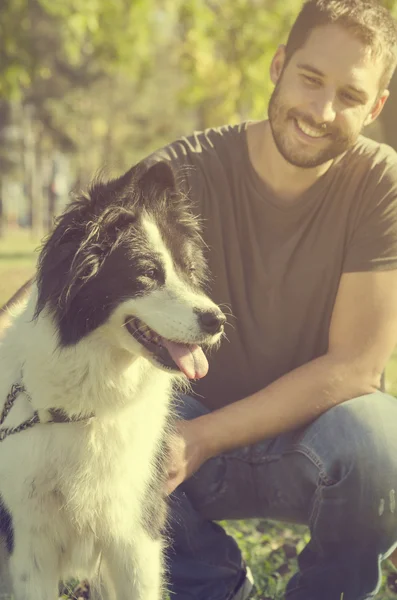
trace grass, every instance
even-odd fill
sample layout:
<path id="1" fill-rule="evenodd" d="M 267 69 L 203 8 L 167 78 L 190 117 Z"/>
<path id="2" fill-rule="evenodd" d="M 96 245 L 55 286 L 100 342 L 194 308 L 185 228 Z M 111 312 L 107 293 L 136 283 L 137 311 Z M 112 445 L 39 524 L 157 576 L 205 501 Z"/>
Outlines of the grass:
<path id="1" fill-rule="evenodd" d="M 28 231 L 23 230 L 13 232 L 0 239 L 0 307 L 12 296 L 17 289 L 31 277 L 34 272 L 36 256 L 35 249 L 37 249 L 40 242 L 36 239 L 32 239 Z"/>
<path id="2" fill-rule="evenodd" d="M 221 522 L 227 532 L 235 538 L 238 543 L 243 555 L 253 574 L 257 591 L 254 600 L 282 600 L 287 580 L 297 571 L 297 556 L 309 539 L 308 528 L 301 526 L 274 522 L 262 519 L 253 519 L 244 521 Z"/>
<path id="3" fill-rule="evenodd" d="M 283 524 L 260 519 L 243 521 L 223 522 L 227 532 L 237 540 L 247 563 L 253 572 L 257 589 L 257 593 L 252 600 L 281 600 L 287 581 L 295 571 L 297 566 L 296 557 L 309 538 L 307 528 L 300 526 Z M 6 302 L 20 286 L 33 275 L 36 257 L 34 251 L 39 245 L 39 240 L 32 240 L 28 231 L 16 231 L 0 240 L 0 306 Z M 379 597 L 383 600 L 395 600 L 397 596 L 397 570 L 388 562 L 384 565 L 383 582 Z M 389 362 L 386 371 L 388 391 L 397 395 L 397 353 L 395 353 Z"/>
<path id="4" fill-rule="evenodd" d="M 229 534 L 233 536 L 237 541 L 244 557 L 254 576 L 257 593 L 249 600 L 284 600 L 284 592 L 287 582 L 297 569 L 297 556 L 309 539 L 308 528 L 301 526 L 274 522 L 262 519 L 251 519 L 253 520 L 226 522 L 222 523 Z M 377 597 L 381 600 L 396 600 L 397 594 L 397 569 L 388 561 L 384 561 L 383 566 L 382 586 Z"/>

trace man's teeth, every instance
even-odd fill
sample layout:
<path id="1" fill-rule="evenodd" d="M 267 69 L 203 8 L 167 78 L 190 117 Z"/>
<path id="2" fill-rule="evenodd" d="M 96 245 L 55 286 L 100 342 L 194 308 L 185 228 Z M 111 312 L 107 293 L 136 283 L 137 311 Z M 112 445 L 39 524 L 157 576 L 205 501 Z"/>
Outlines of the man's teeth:
<path id="1" fill-rule="evenodd" d="M 318 138 L 323 137 L 328 134 L 323 131 L 319 131 L 310 127 L 307 125 L 302 121 L 298 119 L 297 118 L 297 123 L 299 128 L 307 135 L 311 137 Z"/>

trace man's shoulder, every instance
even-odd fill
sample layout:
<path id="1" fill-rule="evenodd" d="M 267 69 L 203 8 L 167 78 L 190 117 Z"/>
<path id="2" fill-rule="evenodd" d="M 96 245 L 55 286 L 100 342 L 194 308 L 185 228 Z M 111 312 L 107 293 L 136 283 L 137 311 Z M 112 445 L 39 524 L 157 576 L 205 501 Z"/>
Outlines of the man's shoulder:
<path id="1" fill-rule="evenodd" d="M 197 130 L 190 134 L 179 138 L 154 152 L 150 157 L 153 160 L 158 160 L 165 159 L 177 163 L 181 163 L 194 162 L 215 154 L 220 155 L 225 152 L 233 152 L 233 150 L 245 141 L 247 122 L 243 122 L 238 124 L 229 124 L 201 130 Z"/>
<path id="2" fill-rule="evenodd" d="M 342 176 L 341 181 L 345 183 L 347 178 L 350 183 L 348 187 L 350 190 L 355 186 L 368 196 L 375 195 L 383 195 L 392 193 L 393 197 L 397 197 L 397 152 L 390 146 L 384 143 L 378 142 L 364 136 L 360 136 L 352 148 L 346 152 L 340 163 L 341 168 L 339 171 Z"/>
<path id="3" fill-rule="evenodd" d="M 380 164 L 388 165 L 397 169 L 397 152 L 390 146 L 384 143 L 378 142 L 362 135 L 360 135 L 356 143 L 347 154 L 348 161 L 355 162 L 369 168 L 374 167 Z"/>
<path id="4" fill-rule="evenodd" d="M 200 151 L 200 149 L 211 148 L 228 143 L 232 140 L 238 140 L 244 138 L 247 126 L 247 122 L 243 122 L 236 124 L 227 124 L 217 127 L 213 127 L 195 131 L 190 135 L 182 137 L 179 141 L 183 141 L 191 147 L 192 151 Z"/>

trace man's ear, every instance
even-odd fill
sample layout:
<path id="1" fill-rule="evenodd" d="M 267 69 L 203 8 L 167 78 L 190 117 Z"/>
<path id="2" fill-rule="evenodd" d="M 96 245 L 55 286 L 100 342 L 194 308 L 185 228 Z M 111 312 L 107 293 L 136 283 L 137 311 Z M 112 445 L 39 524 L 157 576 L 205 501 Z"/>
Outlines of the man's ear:
<path id="1" fill-rule="evenodd" d="M 380 115 L 387 100 L 390 94 L 389 90 L 385 89 L 382 94 L 382 95 L 378 98 L 371 111 L 368 115 L 364 122 L 364 126 L 368 125 L 375 121 L 376 118 Z"/>
<path id="2" fill-rule="evenodd" d="M 286 56 L 285 49 L 285 45 L 280 45 L 277 50 L 272 60 L 270 68 L 270 75 L 272 82 L 276 85 L 282 73 L 285 64 Z"/>

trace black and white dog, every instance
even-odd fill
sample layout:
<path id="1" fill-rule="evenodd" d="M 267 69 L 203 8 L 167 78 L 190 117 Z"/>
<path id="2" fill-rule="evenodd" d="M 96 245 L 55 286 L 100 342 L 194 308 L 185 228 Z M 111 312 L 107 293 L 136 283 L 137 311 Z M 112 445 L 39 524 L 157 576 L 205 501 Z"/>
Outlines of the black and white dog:
<path id="1" fill-rule="evenodd" d="M 176 188 L 173 173 L 165 162 L 146 169 L 139 165 L 115 181 L 94 183 L 88 194 L 71 204 L 45 243 L 39 257 L 36 278 L 28 302 L 19 308 L 0 348 L 0 415 L 4 414 L 0 432 L 0 527 L 3 547 L 3 572 L 10 572 L 15 600 L 56 600 L 59 580 L 74 576 L 94 578 L 100 571 L 102 598 L 158 600 L 162 592 L 162 527 L 165 501 L 162 490 L 165 476 L 161 474 L 161 451 L 170 411 L 171 386 L 205 376 L 209 365 L 200 345 L 214 345 L 222 335 L 225 316 L 202 290 L 205 268 L 199 227 Z"/>

